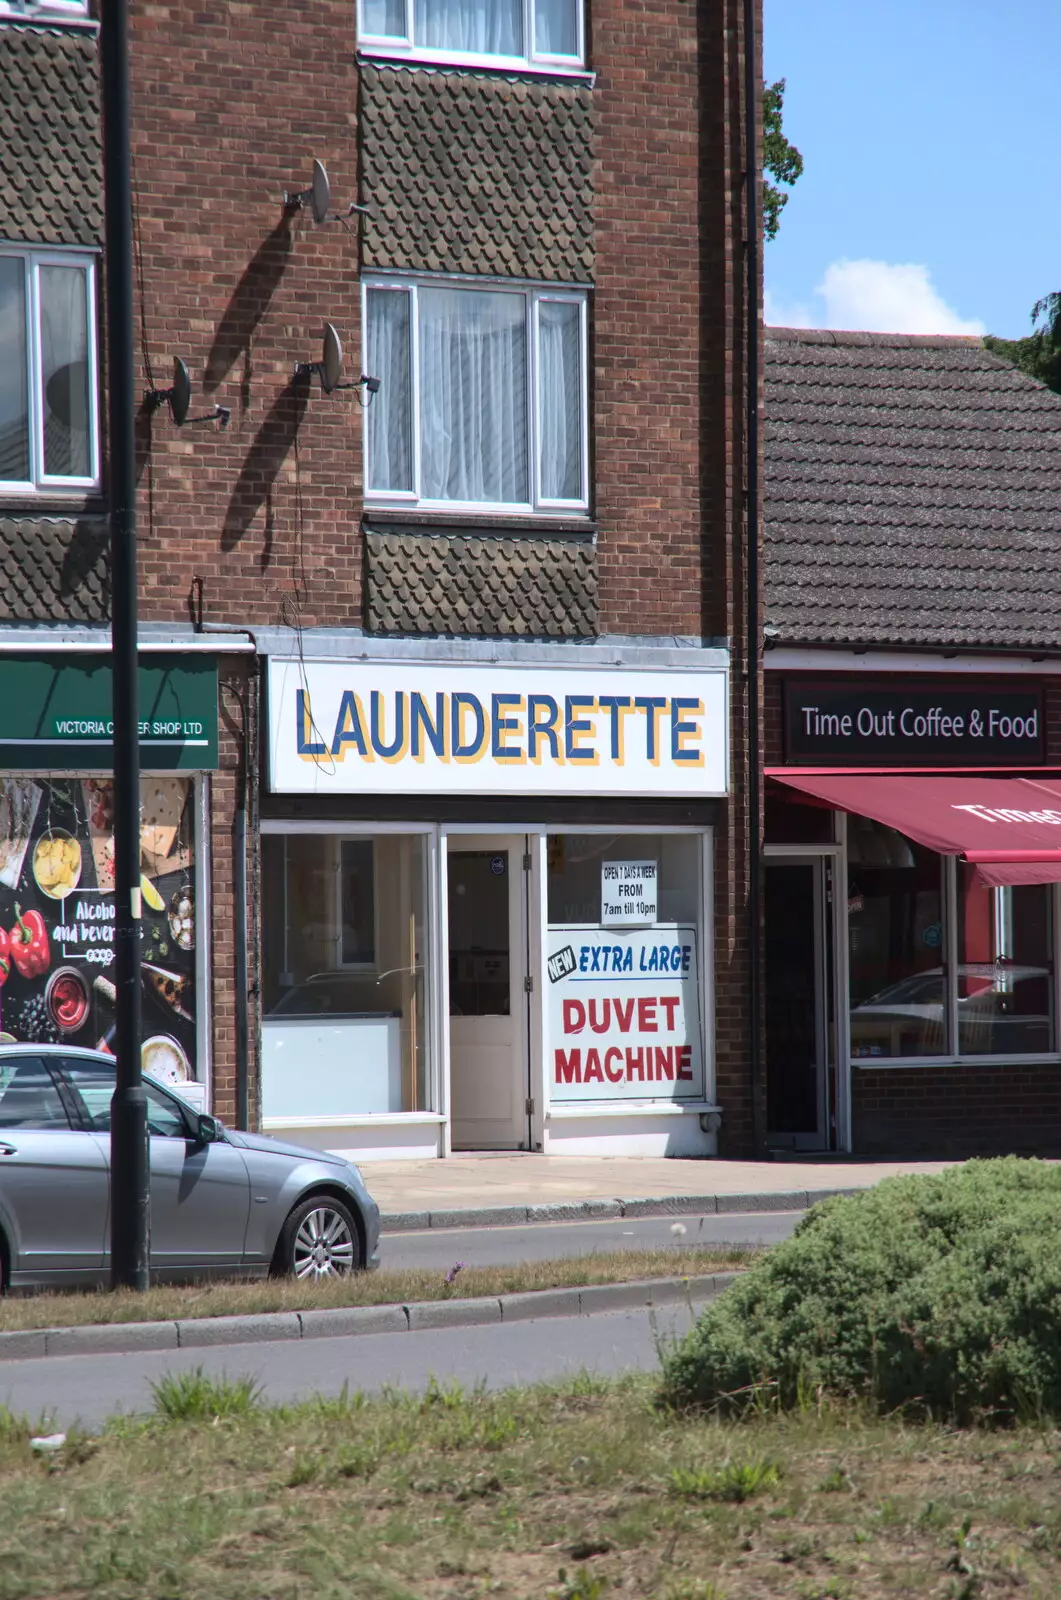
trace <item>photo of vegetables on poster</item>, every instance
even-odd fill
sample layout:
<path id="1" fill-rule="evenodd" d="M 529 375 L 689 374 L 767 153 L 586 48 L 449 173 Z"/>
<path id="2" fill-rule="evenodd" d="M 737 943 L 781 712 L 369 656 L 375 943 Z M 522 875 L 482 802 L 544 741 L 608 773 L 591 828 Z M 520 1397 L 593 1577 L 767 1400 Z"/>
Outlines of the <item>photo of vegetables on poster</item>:
<path id="1" fill-rule="evenodd" d="M 115 1034 L 113 785 L 109 778 L 13 776 L 0 781 L 0 1043 L 53 1041 L 113 1051 Z M 143 1033 L 143 1070 L 164 1081 L 179 1083 L 196 1078 L 194 835 L 193 785 L 186 777 L 143 777 L 141 784 L 141 842 Z"/>

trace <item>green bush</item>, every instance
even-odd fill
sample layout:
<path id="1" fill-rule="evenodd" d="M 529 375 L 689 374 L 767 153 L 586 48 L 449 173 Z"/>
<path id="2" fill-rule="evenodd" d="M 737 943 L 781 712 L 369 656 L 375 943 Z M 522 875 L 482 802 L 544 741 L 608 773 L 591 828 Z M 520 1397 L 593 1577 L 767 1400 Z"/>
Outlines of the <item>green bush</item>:
<path id="1" fill-rule="evenodd" d="M 672 1407 L 716 1407 L 729 1415 L 767 1404 L 795 1407 L 820 1394 L 868 1399 L 881 1408 L 963 1422 L 1061 1416 L 1061 1166 L 1008 1158 L 970 1162 L 939 1175 L 894 1178 L 858 1195 L 827 1200 L 807 1214 L 791 1239 L 775 1248 L 704 1312 L 688 1336 L 664 1357 L 662 1400 Z"/>

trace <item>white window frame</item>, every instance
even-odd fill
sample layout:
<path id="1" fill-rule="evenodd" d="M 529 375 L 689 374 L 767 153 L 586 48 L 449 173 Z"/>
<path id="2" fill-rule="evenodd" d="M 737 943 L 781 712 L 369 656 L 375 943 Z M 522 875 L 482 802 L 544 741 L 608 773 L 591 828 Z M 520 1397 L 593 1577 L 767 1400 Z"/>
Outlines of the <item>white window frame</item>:
<path id="1" fill-rule="evenodd" d="M 53 22 L 75 19 L 85 19 L 90 16 L 88 0 L 0 0 L 0 23 L 9 18 L 41 19 Z"/>
<path id="2" fill-rule="evenodd" d="M 17 247 L 0 243 L 0 257 L 18 259 L 24 264 L 27 376 L 30 452 L 30 477 L 25 480 L 0 480 L 0 496 L 15 494 L 21 497 L 62 494 L 98 488 L 100 482 L 99 441 L 96 263 L 94 255 L 64 250 Z M 87 476 L 60 476 L 45 473 L 44 431 L 39 280 L 41 268 L 51 266 L 80 269 L 85 275 L 87 345 L 89 377 L 88 409 L 90 472 Z"/>
<path id="3" fill-rule="evenodd" d="M 370 487 L 369 434 L 367 420 L 362 432 L 364 499 L 367 507 L 401 508 L 467 515 L 533 516 L 542 514 L 585 515 L 589 508 L 589 398 L 588 291 L 581 289 L 432 275 L 418 278 L 372 275 L 362 279 L 362 348 L 368 352 L 368 295 L 375 290 L 400 291 L 409 295 L 413 490 L 381 490 Z M 527 341 L 528 482 L 532 498 L 526 502 L 492 502 L 421 498 L 419 290 L 439 288 L 514 295 L 524 298 Z M 539 307 L 544 301 L 579 305 L 580 312 L 580 410 L 581 452 L 580 495 L 573 499 L 546 498 L 541 492 L 541 431 L 539 377 Z"/>
<path id="4" fill-rule="evenodd" d="M 418 45 L 415 34 L 415 0 L 403 0 L 407 31 L 402 35 L 372 35 L 364 26 L 365 0 L 358 0 L 358 44 L 364 54 L 407 58 L 413 61 L 446 65 L 469 66 L 511 71 L 533 71 L 584 76 L 586 55 L 585 22 L 585 0 L 576 0 L 577 53 L 573 55 L 541 54 L 534 49 L 535 31 L 534 0 L 523 0 L 523 36 L 529 48 L 523 56 L 510 56 L 431 49 Z"/>

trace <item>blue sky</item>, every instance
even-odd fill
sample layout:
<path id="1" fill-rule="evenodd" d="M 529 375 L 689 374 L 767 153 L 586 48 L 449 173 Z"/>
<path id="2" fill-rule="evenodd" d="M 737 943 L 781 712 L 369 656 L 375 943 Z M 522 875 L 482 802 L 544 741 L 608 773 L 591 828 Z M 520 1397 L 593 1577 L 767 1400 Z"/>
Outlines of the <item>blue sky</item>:
<path id="1" fill-rule="evenodd" d="M 991 332 L 1014 338 L 1029 332 L 1029 308 L 1044 293 L 1061 288 L 1061 0 L 765 0 L 765 65 L 767 82 L 786 77 L 785 131 L 804 154 L 806 168 L 783 215 L 779 237 L 765 248 L 768 322 L 905 332 Z"/>

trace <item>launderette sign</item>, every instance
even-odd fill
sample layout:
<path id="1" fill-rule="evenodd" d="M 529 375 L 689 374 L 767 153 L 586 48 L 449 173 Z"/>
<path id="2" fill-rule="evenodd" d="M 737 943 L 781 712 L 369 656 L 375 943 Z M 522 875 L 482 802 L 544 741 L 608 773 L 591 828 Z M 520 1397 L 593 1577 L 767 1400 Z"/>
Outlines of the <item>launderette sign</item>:
<path id="1" fill-rule="evenodd" d="M 276 793 L 484 795 L 515 793 L 709 796 L 726 794 L 728 769 L 727 722 L 728 681 L 725 669 L 669 670 L 528 667 L 509 663 L 493 665 L 355 663 L 270 659 L 268 672 L 269 786 Z"/>

